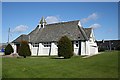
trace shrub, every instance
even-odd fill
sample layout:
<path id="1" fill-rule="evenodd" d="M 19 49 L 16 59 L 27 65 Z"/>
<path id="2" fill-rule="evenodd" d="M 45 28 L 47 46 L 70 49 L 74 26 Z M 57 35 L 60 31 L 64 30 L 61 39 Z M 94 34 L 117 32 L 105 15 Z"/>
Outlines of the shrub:
<path id="1" fill-rule="evenodd" d="M 20 49 L 19 49 L 18 53 L 19 55 L 24 57 L 25 59 L 26 57 L 27 56 L 31 56 L 31 52 L 27 41 L 21 41 Z"/>
<path id="2" fill-rule="evenodd" d="M 13 48 L 9 43 L 5 48 L 5 55 L 9 55 L 14 52 Z"/>
<path id="3" fill-rule="evenodd" d="M 73 49 L 71 40 L 66 36 L 65 36 L 61 37 L 61 38 L 58 42 L 58 56 L 60 57 L 61 56 L 65 58 L 71 58 L 73 55 Z"/>
<path id="4" fill-rule="evenodd" d="M 117 50 L 120 50 L 120 46 L 119 47 L 118 45 Z"/>

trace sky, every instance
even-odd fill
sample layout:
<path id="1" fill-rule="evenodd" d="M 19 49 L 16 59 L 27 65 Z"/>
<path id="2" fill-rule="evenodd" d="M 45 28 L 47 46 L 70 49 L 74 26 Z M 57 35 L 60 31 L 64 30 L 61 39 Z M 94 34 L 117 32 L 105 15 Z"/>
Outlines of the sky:
<path id="1" fill-rule="evenodd" d="M 2 4 L 0 0 L 0 43 L 2 43 Z"/>
<path id="2" fill-rule="evenodd" d="M 22 34 L 26 34 L 30 33 L 33 29 L 35 29 L 43 15 L 48 24 L 56 23 L 61 22 L 65 22 L 69 21 L 80 20 L 82 27 L 87 28 L 93 28 L 96 40 L 109 40 L 114 39 L 114 40 L 118 39 L 118 3 L 116 2 L 2 2 L 2 42 L 5 43 L 8 41 L 8 31 L 10 27 L 10 41 L 12 41 Z"/>

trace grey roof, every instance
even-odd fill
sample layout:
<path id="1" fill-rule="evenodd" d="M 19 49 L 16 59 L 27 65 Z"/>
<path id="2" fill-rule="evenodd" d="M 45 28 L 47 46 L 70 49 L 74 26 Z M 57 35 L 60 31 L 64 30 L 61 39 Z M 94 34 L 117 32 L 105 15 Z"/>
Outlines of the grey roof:
<path id="1" fill-rule="evenodd" d="M 16 40 L 13 41 L 16 42 L 22 39 L 20 37 L 24 37 L 24 40 L 25 38 L 28 42 L 28 40 L 33 43 L 44 42 L 58 41 L 61 37 L 65 35 L 69 37 L 72 41 L 75 40 L 88 40 L 89 37 L 91 32 L 91 28 L 89 28 L 89 29 L 78 26 L 78 24 L 79 20 L 74 21 L 65 22 L 57 23 L 44 25 L 46 26 L 44 28 L 40 28 L 40 30 L 38 25 L 32 32 L 27 35 L 21 36 L 16 39 Z"/>
<path id="2" fill-rule="evenodd" d="M 23 34 L 21 35 L 16 39 L 13 41 L 11 42 L 15 43 L 20 42 L 22 40 L 28 41 L 28 35 Z"/>
<path id="3" fill-rule="evenodd" d="M 92 28 L 83 28 L 88 38 L 90 38 L 90 34 L 92 33 Z"/>

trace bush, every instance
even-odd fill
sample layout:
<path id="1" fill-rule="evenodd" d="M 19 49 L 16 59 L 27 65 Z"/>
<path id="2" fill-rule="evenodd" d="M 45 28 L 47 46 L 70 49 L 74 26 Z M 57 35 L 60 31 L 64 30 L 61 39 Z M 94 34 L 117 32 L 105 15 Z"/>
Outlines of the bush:
<path id="1" fill-rule="evenodd" d="M 71 58 L 73 55 L 73 49 L 71 40 L 66 36 L 63 36 L 58 42 L 58 56 L 60 57 L 61 56 L 65 58 Z"/>
<path id="2" fill-rule="evenodd" d="M 119 47 L 118 45 L 117 50 L 120 50 L 120 46 Z"/>
<path id="3" fill-rule="evenodd" d="M 13 47 L 9 44 L 8 44 L 5 49 L 5 55 L 9 55 L 14 52 Z"/>
<path id="4" fill-rule="evenodd" d="M 103 47 L 99 47 L 98 49 L 98 53 L 99 52 L 105 51 L 105 48 Z"/>
<path id="5" fill-rule="evenodd" d="M 21 41 L 21 45 L 20 48 L 18 52 L 19 55 L 24 57 L 25 59 L 26 57 L 27 56 L 31 56 L 31 52 L 27 41 Z"/>

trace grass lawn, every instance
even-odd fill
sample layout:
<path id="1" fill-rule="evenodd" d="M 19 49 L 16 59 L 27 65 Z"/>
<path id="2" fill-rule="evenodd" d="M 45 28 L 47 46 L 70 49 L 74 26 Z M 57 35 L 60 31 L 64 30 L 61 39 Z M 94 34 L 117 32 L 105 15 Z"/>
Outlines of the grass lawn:
<path id="1" fill-rule="evenodd" d="M 93 56 L 88 58 L 83 58 L 79 56 L 75 56 L 70 59 L 53 59 L 50 57 L 27 57 L 26 59 L 22 58 L 21 59 L 15 58 L 2 58 L 2 77 L 5 78 L 117 78 L 118 76 L 118 51 L 113 51 L 109 52 L 105 52 L 98 55 Z"/>

